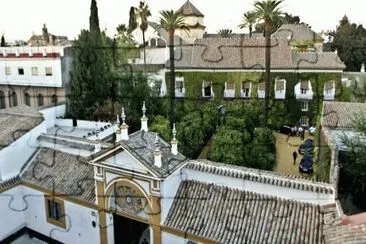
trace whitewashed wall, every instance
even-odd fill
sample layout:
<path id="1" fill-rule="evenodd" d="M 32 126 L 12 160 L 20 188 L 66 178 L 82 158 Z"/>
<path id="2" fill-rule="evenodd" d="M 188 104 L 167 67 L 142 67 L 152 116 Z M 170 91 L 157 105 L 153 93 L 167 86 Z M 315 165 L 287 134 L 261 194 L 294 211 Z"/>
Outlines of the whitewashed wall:
<path id="1" fill-rule="evenodd" d="M 47 128 L 52 127 L 56 124 L 56 117 L 63 116 L 65 115 L 66 110 L 66 106 L 64 103 L 63 105 L 53 106 L 52 107 L 40 110 L 39 112 L 42 113 L 45 119 Z"/>
<path id="2" fill-rule="evenodd" d="M 166 232 L 162 232 L 162 244 L 186 244 L 188 240 L 183 238 Z"/>
<path id="3" fill-rule="evenodd" d="M 26 225 L 25 218 L 25 203 L 22 198 L 23 194 L 22 193 L 22 185 L 17 187 L 13 188 L 0 194 L 0 241 L 6 238 L 22 228 Z"/>
<path id="4" fill-rule="evenodd" d="M 24 164 L 31 156 L 37 149 L 38 144 L 37 139 L 40 134 L 46 132 L 46 123 L 44 120 L 43 122 L 15 141 L 5 148 L 0 151 L 0 180 L 6 180 L 15 176 L 19 174 L 21 168 Z"/>
<path id="5" fill-rule="evenodd" d="M 162 207 L 161 216 L 161 223 L 164 223 L 175 197 L 177 191 L 182 180 L 183 180 L 187 177 L 184 175 L 182 175 L 180 170 L 179 170 L 174 173 L 168 177 L 167 177 L 165 181 L 161 183 L 161 195 L 162 193 L 161 200 L 161 209 Z"/>
<path id="6" fill-rule="evenodd" d="M 24 187 L 23 191 L 26 198 L 27 205 L 26 216 L 27 226 L 32 229 L 47 236 L 49 236 L 54 239 L 66 243 L 86 243 L 91 244 L 100 242 L 99 231 L 97 217 L 92 216 L 92 211 L 97 216 L 97 210 L 87 208 L 70 202 L 64 201 L 66 218 L 66 230 L 47 222 L 46 217 L 44 193 L 35 190 L 28 187 Z M 96 227 L 92 227 L 92 220 L 96 221 Z"/>

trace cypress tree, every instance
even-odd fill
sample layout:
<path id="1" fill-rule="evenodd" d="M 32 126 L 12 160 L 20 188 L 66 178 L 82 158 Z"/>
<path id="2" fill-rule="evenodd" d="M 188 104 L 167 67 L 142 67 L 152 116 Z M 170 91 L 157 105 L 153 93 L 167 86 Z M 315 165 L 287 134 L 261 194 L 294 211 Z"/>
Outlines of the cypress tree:
<path id="1" fill-rule="evenodd" d="M 6 45 L 5 38 L 3 34 L 1 37 L 1 41 L 0 45 L 1 47 L 5 47 Z"/>

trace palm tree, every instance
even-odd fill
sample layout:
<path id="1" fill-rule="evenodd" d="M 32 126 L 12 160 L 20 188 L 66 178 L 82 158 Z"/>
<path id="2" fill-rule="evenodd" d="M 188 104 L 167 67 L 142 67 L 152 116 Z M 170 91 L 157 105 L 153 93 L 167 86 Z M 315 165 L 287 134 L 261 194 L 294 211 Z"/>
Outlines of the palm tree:
<path id="1" fill-rule="evenodd" d="M 248 27 L 249 29 L 249 36 L 251 39 L 252 35 L 253 25 L 256 23 L 257 19 L 257 13 L 253 11 L 248 11 L 243 14 L 243 18 L 242 20 L 243 22 L 238 27 L 242 29 Z"/>
<path id="2" fill-rule="evenodd" d="M 151 13 L 149 7 L 144 1 L 140 1 L 139 6 L 138 8 L 134 7 L 131 7 L 130 12 L 129 31 L 132 32 L 136 27 L 137 29 L 138 22 L 139 24 L 140 29 L 142 32 L 143 43 L 144 59 L 144 63 L 145 69 L 146 71 L 146 50 L 145 45 L 146 47 L 145 33 L 148 27 L 148 20 L 147 20 L 151 15 Z"/>
<path id="3" fill-rule="evenodd" d="M 170 109 L 169 118 L 171 127 L 174 122 L 175 118 L 174 111 L 175 87 L 175 72 L 174 59 L 175 61 L 174 52 L 174 34 L 176 29 L 180 29 L 184 30 L 189 31 L 188 27 L 186 25 L 184 20 L 184 16 L 179 12 L 175 12 L 172 10 L 164 10 L 160 12 L 159 27 L 162 28 L 168 32 L 169 41 L 170 65 Z"/>
<path id="4" fill-rule="evenodd" d="M 264 126 L 267 127 L 268 119 L 268 108 L 270 92 L 270 72 L 271 52 L 270 47 L 271 49 L 271 27 L 274 22 L 281 18 L 282 13 L 279 6 L 284 0 L 264 0 L 262 1 L 257 1 L 254 3 L 255 11 L 257 18 L 264 21 L 265 28 L 264 32 L 265 40 L 265 89 L 264 122 Z"/>
<path id="5" fill-rule="evenodd" d="M 219 31 L 218 29 L 218 33 L 221 37 L 225 38 L 228 38 L 232 36 L 232 30 L 230 29 L 220 29 Z"/>

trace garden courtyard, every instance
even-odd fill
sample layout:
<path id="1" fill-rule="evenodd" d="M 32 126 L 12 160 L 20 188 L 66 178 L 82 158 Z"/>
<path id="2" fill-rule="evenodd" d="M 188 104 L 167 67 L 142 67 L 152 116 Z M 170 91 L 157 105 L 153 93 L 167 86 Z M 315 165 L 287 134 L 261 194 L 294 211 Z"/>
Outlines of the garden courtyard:
<path id="1" fill-rule="evenodd" d="M 276 139 L 276 165 L 274 171 L 287 174 L 299 176 L 307 176 L 306 174 L 299 174 L 299 164 L 303 156 L 298 153 L 298 147 L 304 142 L 298 137 L 290 137 L 284 134 L 274 132 Z M 293 164 L 293 152 L 295 149 L 299 156 L 297 157 L 296 164 Z M 306 132 L 305 135 L 305 139 L 313 139 L 313 137 Z"/>

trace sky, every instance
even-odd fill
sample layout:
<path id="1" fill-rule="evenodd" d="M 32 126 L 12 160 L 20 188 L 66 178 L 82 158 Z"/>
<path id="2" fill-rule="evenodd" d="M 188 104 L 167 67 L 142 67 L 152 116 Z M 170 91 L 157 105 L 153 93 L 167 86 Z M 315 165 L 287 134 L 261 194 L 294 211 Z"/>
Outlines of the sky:
<path id="1" fill-rule="evenodd" d="M 43 23 L 46 23 L 49 32 L 56 35 L 66 35 L 71 40 L 77 37 L 81 29 L 87 29 L 88 25 L 90 10 L 90 4 L 91 0 L 1 0 L 2 4 L 0 18 L 0 33 L 4 33 L 5 37 L 7 41 L 19 40 L 28 40 L 33 33 L 41 34 Z M 298 15 L 301 20 L 309 24 L 314 31 L 329 30 L 335 29 L 340 19 L 346 14 L 353 23 L 366 25 L 366 18 L 364 14 L 366 4 L 364 0 L 349 0 L 345 1 L 341 0 L 285 0 L 282 5 L 282 10 L 293 15 Z M 223 1 L 211 0 L 189 0 L 205 15 L 204 22 L 206 26 L 206 31 L 210 33 L 215 33 L 220 29 L 227 28 L 232 29 L 236 32 L 247 32 L 247 30 L 239 30 L 237 27 L 241 21 L 243 13 L 253 8 L 254 0 L 227 0 Z M 131 6 L 138 6 L 140 0 L 97 0 L 99 13 L 100 29 L 107 29 L 108 35 L 113 36 L 117 25 L 123 23 L 128 24 L 129 10 Z M 159 17 L 159 11 L 172 9 L 177 10 L 187 0 L 146 0 L 151 10 L 152 14 L 151 21 L 157 21 Z"/>

